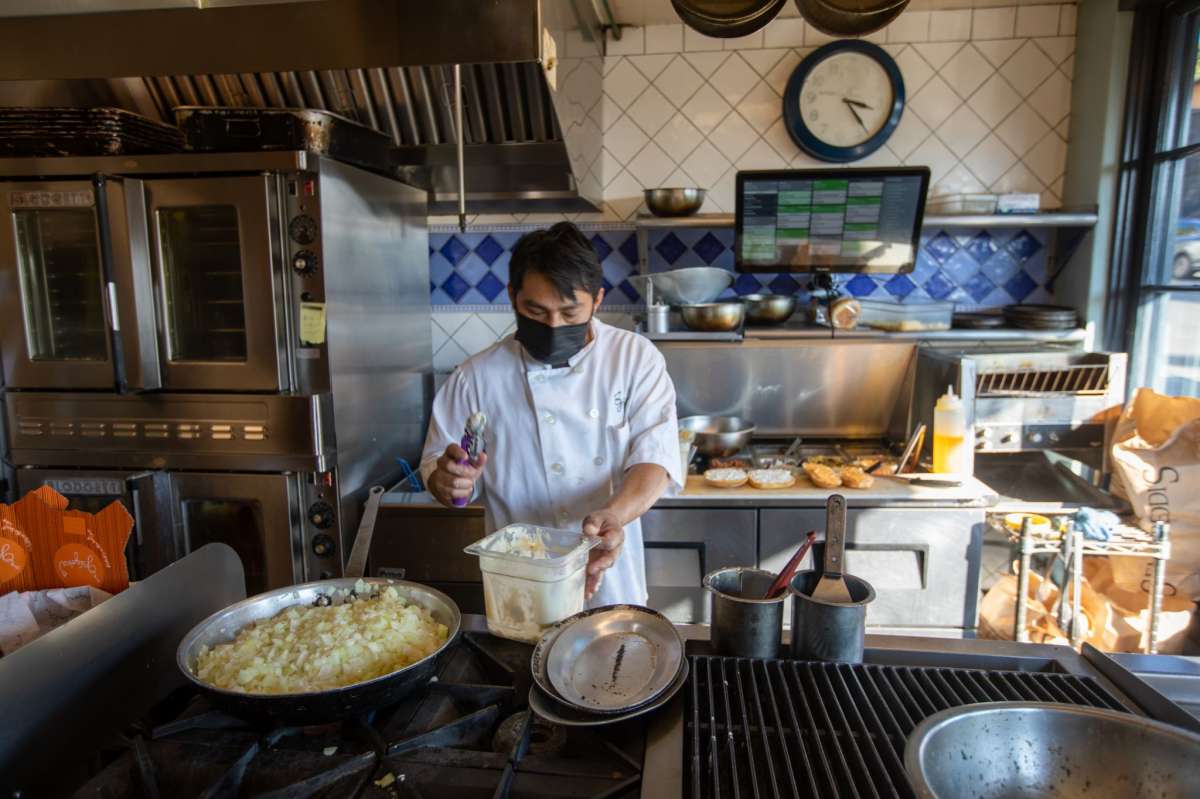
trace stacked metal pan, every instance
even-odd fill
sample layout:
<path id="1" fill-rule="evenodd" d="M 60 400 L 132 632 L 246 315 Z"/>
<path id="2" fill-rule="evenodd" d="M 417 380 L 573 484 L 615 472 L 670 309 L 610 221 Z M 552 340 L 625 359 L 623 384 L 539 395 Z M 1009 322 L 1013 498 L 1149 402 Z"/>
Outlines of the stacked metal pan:
<path id="1" fill-rule="evenodd" d="M 1074 329 L 1078 324 L 1078 316 L 1074 309 L 1062 306 L 1035 304 L 1007 305 L 1003 310 L 1004 318 L 1012 327 L 1037 330 L 1065 330 Z"/>
<path id="2" fill-rule="evenodd" d="M 93 156 L 174 153 L 183 150 L 183 136 L 178 129 L 118 108 L 12 107 L 0 109 L 0 156 L 32 157 L 51 156 Z"/>
<path id="3" fill-rule="evenodd" d="M 684 641 L 670 621 L 657 612 L 641 606 L 612 605 L 581 612 L 548 629 L 536 645 L 530 662 L 534 683 L 530 690 L 529 709 L 550 723 L 568 726 L 595 726 L 615 723 L 652 712 L 666 704 L 686 682 L 689 670 L 684 654 Z"/>

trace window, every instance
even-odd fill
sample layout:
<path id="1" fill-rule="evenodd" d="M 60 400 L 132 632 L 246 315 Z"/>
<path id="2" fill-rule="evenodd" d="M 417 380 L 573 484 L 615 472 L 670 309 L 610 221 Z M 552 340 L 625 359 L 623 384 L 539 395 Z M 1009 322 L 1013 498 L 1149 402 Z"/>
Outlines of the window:
<path id="1" fill-rule="evenodd" d="M 1147 385 L 1167 394 L 1200 396 L 1200 46 L 1200 1 L 1190 0 L 1140 10 L 1133 47 L 1149 62 L 1141 67 L 1150 84 L 1130 80 L 1130 114 L 1138 114 L 1144 107 L 1141 136 L 1140 170 L 1134 219 L 1144 219 L 1134 256 L 1141 264 L 1131 274 L 1136 302 L 1131 352 L 1131 386 Z M 1149 102 L 1139 108 L 1132 93 L 1148 89 Z M 1138 36 L 1150 36 L 1157 47 L 1139 48 Z"/>

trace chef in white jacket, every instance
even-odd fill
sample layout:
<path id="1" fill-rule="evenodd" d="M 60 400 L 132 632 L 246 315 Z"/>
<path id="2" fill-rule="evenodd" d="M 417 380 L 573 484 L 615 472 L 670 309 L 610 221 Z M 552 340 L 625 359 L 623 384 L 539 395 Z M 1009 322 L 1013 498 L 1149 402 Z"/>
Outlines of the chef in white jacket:
<path id="1" fill-rule="evenodd" d="M 579 529 L 602 542 L 591 554 L 586 591 L 590 607 L 616 603 L 646 604 L 647 594 L 640 518 L 672 484 L 682 487 L 674 388 L 661 353 L 644 337 L 603 323 L 594 316 L 604 297 L 601 266 L 592 245 L 573 224 L 563 223 L 522 236 L 512 251 L 508 291 L 517 319 L 516 332 L 463 362 L 435 396 L 420 474 L 436 500 L 450 507 L 456 498 L 474 497 L 484 505 L 488 531 L 513 523 L 530 523 L 562 529 Z M 459 465 L 467 456 L 458 444 L 469 416 L 477 411 L 487 415 L 486 452 L 473 463 Z"/>

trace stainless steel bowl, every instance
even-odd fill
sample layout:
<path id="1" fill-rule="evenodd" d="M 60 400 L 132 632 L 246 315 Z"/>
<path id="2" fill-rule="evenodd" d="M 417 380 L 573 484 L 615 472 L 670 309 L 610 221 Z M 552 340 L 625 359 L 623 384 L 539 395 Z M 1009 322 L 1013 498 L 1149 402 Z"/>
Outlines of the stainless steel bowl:
<path id="1" fill-rule="evenodd" d="M 1159 797 L 1169 799 L 1196 796 L 1195 776 L 1200 755 L 1200 735 L 1132 714 L 1064 704 L 1020 702 L 999 702 L 968 705 L 941 711 L 919 723 L 907 740 L 904 759 L 906 771 L 919 797 L 930 799 L 970 797 L 981 799 L 1008 799 L 1018 797 Z"/>
<path id="2" fill-rule="evenodd" d="M 730 271 L 714 267 L 690 267 L 649 275 L 632 276 L 629 278 L 642 295 L 646 295 L 646 282 L 652 282 L 654 287 L 654 296 L 656 301 L 672 305 L 697 304 L 712 302 L 734 282 L 734 275 Z"/>
<path id="3" fill-rule="evenodd" d="M 740 451 L 748 445 L 756 428 L 753 423 L 740 417 L 699 415 L 680 418 L 678 423 L 681 430 L 688 430 L 695 433 L 694 443 L 698 453 L 708 456 L 727 457 Z"/>
<path id="4" fill-rule="evenodd" d="M 705 188 L 657 188 L 644 190 L 644 195 L 646 206 L 653 215 L 661 217 L 675 217 L 686 216 L 696 213 L 702 205 L 706 194 Z"/>
<path id="5" fill-rule="evenodd" d="M 770 325 L 781 324 L 787 321 L 794 313 L 796 309 L 796 297 L 787 295 L 765 294 L 752 294 L 741 297 L 746 305 L 746 322 L 750 324 Z"/>
<path id="6" fill-rule="evenodd" d="M 746 305 L 739 301 L 728 301 L 686 305 L 679 306 L 680 314 L 685 325 L 691 330 L 709 332 L 726 332 L 738 330 L 744 322 L 746 311 Z"/>

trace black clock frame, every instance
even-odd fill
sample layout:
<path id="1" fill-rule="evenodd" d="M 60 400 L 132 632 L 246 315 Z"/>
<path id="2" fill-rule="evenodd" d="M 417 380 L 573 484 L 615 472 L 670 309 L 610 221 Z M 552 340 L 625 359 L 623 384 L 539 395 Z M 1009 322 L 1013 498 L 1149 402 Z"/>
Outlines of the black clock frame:
<path id="1" fill-rule="evenodd" d="M 844 163 L 859 160 L 878 150 L 897 128 L 905 106 L 905 87 L 898 65 L 885 50 L 874 44 L 863 40 L 847 39 L 829 43 L 815 50 L 796 67 L 789 79 L 783 98 L 783 115 L 788 132 L 797 146 L 817 159 L 835 163 Z M 894 100 L 891 111 L 882 128 L 865 141 L 851 147 L 834 146 L 820 140 L 803 120 L 800 111 L 800 97 L 804 82 L 815 67 L 831 56 L 847 52 L 858 53 L 874 59 L 885 70 L 892 87 Z"/>

